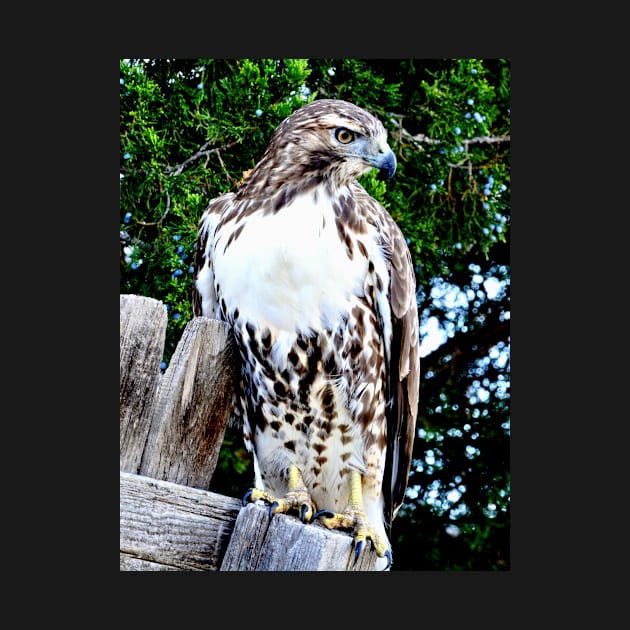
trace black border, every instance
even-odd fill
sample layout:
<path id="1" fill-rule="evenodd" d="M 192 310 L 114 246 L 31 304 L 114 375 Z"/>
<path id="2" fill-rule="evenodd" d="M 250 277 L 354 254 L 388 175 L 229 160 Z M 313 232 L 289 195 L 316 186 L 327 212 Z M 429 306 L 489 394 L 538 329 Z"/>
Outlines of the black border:
<path id="1" fill-rule="evenodd" d="M 204 11 L 191 8 L 154 26 L 150 14 L 135 22 L 121 11 L 118 32 L 95 38 L 99 51 L 74 52 L 84 58 L 81 71 L 69 69 L 68 99 L 47 110 L 48 121 L 59 111 L 66 117 L 46 155 L 54 163 L 62 146 L 64 191 L 58 191 L 60 201 L 72 197 L 53 222 L 61 229 L 59 248 L 77 249 L 70 259 L 85 264 L 84 278 L 71 284 L 81 289 L 65 307 L 73 310 L 72 323 L 54 351 L 62 354 L 70 344 L 80 351 L 70 355 L 71 368 L 58 382 L 71 400 L 88 402 L 90 411 L 80 413 L 70 428 L 73 456 L 68 472 L 85 474 L 85 487 L 70 496 L 64 526 L 78 524 L 72 535 L 80 555 L 89 555 L 89 565 L 95 568 L 102 553 L 98 573 L 118 572 L 118 494 L 115 489 L 116 399 L 118 359 L 115 342 L 118 301 L 118 59 L 126 57 L 351 57 L 380 58 L 505 57 L 512 60 L 513 101 L 512 162 L 512 280 L 513 312 L 512 459 L 513 482 L 511 570 L 500 573 L 395 572 L 387 575 L 357 574 L 300 574 L 287 580 L 285 574 L 212 574 L 153 582 L 139 578 L 120 586 L 121 602 L 137 607 L 146 623 L 148 606 L 167 618 L 157 592 L 170 596 L 180 622 L 189 616 L 180 604 L 198 603 L 196 609 L 208 623 L 216 622 L 217 605 L 224 603 L 247 624 L 251 615 L 266 615 L 272 623 L 328 622 L 339 619 L 334 603 L 342 606 L 341 618 L 357 624 L 383 612 L 390 624 L 408 618 L 423 626 L 431 617 L 446 627 L 479 620 L 502 624 L 514 615 L 514 603 L 522 610 L 548 589 L 555 588 L 559 540 L 549 515 L 558 496 L 560 452 L 540 452 L 540 432 L 549 433 L 549 444 L 558 444 L 553 423 L 541 416 L 540 399 L 529 393 L 557 375 L 550 365 L 540 365 L 541 346 L 553 340 L 544 328 L 554 316 L 534 311 L 549 295 L 540 293 L 540 281 L 548 272 L 547 249 L 556 245 L 540 237 L 540 228 L 554 221 L 535 181 L 544 177 L 540 140 L 552 132 L 536 99 L 549 99 L 558 93 L 545 69 L 548 53 L 532 33 L 518 38 L 507 15 L 477 4 L 432 14 L 426 7 L 406 9 L 397 5 L 348 9 L 288 4 L 283 8 L 259 7 L 259 16 L 243 5 L 232 16 L 217 15 L 217 8 L 209 5 Z M 538 348 L 528 348 L 532 328 Z M 81 573 L 80 557 L 69 570 Z M 55 84 L 57 91 L 64 78 L 58 74 Z"/>

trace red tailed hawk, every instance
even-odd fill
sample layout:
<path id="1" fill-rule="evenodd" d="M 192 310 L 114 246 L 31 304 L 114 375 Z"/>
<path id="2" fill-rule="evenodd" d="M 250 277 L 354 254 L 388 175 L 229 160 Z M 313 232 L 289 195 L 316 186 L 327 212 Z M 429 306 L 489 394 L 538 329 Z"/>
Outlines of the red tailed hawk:
<path id="1" fill-rule="evenodd" d="M 386 130 L 378 119 L 349 102 L 326 99 L 303 105 L 278 126 L 263 156 L 239 189 L 212 200 L 199 223 L 193 303 L 195 314 L 221 319 L 232 326 L 240 355 L 240 380 L 234 402 L 234 418 L 242 423 L 245 445 L 254 458 L 255 487 L 246 494 L 246 500 L 263 500 L 271 504 L 270 513 L 296 511 L 305 523 L 317 518 L 328 527 L 352 530 L 357 558 L 368 539 L 381 559 L 378 568 L 390 568 L 392 556 L 388 532 L 404 497 L 411 460 L 419 392 L 418 321 L 413 263 L 403 234 L 386 210 L 355 180 L 374 167 L 391 177 L 396 170 L 396 158 L 387 143 Z"/>

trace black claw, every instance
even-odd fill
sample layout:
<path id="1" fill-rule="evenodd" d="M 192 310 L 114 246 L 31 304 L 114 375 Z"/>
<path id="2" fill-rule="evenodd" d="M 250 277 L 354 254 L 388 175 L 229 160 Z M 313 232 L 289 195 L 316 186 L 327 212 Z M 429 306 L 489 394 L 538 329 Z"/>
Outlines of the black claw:
<path id="1" fill-rule="evenodd" d="M 331 510 L 327 510 L 323 509 L 325 510 L 320 510 L 313 515 L 311 519 L 311 522 L 320 517 L 323 516 L 330 518 L 334 517 L 334 512 L 329 511 Z"/>
<path id="2" fill-rule="evenodd" d="M 249 489 L 245 494 L 242 499 L 242 503 L 244 507 L 245 506 L 248 504 L 250 496 L 252 495 L 253 491 L 252 489 Z"/>
<path id="3" fill-rule="evenodd" d="M 274 501 L 270 506 L 269 511 L 269 516 L 271 519 L 272 515 L 273 517 L 274 511 L 279 505 L 278 501 Z"/>
<path id="4" fill-rule="evenodd" d="M 387 556 L 388 562 L 387 566 L 382 571 L 386 571 L 390 569 L 392 565 L 393 560 L 392 558 L 392 554 L 390 550 L 387 550 L 384 554 L 386 558 Z"/>
<path id="5" fill-rule="evenodd" d="M 355 550 L 354 559 L 354 563 L 355 565 L 357 561 L 360 556 L 363 546 L 363 541 L 358 541 L 360 542 L 356 543 Z"/>
<path id="6" fill-rule="evenodd" d="M 306 515 L 308 511 L 309 507 L 307 505 L 303 505 L 301 509 L 301 519 L 302 523 L 306 523 Z"/>

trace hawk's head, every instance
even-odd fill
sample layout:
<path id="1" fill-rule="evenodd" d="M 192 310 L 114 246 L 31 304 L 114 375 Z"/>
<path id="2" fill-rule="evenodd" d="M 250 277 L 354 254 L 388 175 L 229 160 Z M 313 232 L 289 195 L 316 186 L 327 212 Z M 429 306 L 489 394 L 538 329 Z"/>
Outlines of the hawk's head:
<path id="1" fill-rule="evenodd" d="M 250 194 L 276 192 L 283 184 L 296 185 L 305 188 L 325 182 L 334 188 L 346 185 L 373 168 L 377 168 L 390 178 L 396 170 L 396 158 L 387 142 L 387 133 L 381 122 L 366 111 L 349 102 L 331 99 L 315 100 L 297 110 L 282 122 L 275 131 L 267 149 L 243 187 Z"/>

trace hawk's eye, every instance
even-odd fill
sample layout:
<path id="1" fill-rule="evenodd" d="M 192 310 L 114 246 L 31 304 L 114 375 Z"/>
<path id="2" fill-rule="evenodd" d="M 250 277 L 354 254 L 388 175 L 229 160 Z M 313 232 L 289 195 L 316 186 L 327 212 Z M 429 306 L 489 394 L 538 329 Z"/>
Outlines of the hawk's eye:
<path id="1" fill-rule="evenodd" d="M 335 130 L 335 137 L 339 142 L 343 144 L 347 144 L 353 141 L 356 135 L 351 131 L 345 128 L 339 128 Z"/>

